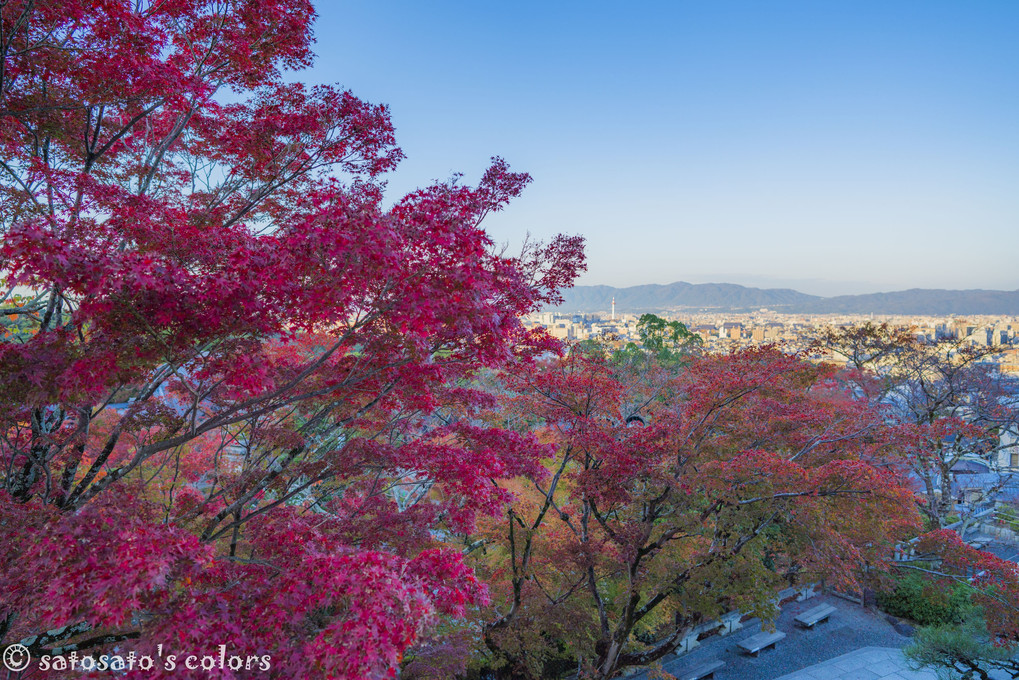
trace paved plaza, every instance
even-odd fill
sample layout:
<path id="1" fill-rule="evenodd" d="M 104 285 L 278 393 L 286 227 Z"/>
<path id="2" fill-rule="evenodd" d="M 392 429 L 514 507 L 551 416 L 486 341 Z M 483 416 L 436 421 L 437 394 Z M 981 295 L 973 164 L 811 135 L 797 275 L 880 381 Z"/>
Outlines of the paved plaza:
<path id="1" fill-rule="evenodd" d="M 762 622 L 756 618 L 745 621 L 740 629 L 725 636 L 713 635 L 700 641 L 700 645 L 688 653 L 666 657 L 661 664 L 662 670 L 671 674 L 712 661 L 721 661 L 725 665 L 714 673 L 715 680 L 939 680 L 934 669 L 913 670 L 900 650 L 910 643 L 910 627 L 900 624 L 896 626 L 883 613 L 825 593 L 801 602 L 785 602 L 775 623 L 775 630 L 785 633 L 785 638 L 754 656 L 747 655 L 739 647 L 740 642 L 762 631 Z M 999 537 L 978 535 L 985 549 L 1004 559 L 1019 563 L 1019 549 L 1014 540 L 1004 541 Z M 833 605 L 838 610 L 827 620 L 807 629 L 794 624 L 795 617 L 821 604 Z M 655 676 L 645 671 L 633 674 L 629 680 L 645 680 Z M 993 680 L 1005 680 L 1008 676 L 1002 672 L 990 672 Z"/>
<path id="2" fill-rule="evenodd" d="M 780 677 L 775 680 L 938 680 L 936 674 L 930 670 L 911 670 L 900 649 L 895 648 L 865 647 L 822 663 L 814 665 Z"/>
<path id="3" fill-rule="evenodd" d="M 715 680 L 857 680 L 935 680 L 935 673 L 910 671 L 899 650 L 909 643 L 909 638 L 901 635 L 883 615 L 842 599 L 828 595 L 821 595 L 801 602 L 789 602 L 784 605 L 776 623 L 776 629 L 787 635 L 773 647 L 751 657 L 740 650 L 737 643 L 763 630 L 760 621 L 754 618 L 744 622 L 742 629 L 725 636 L 712 636 L 703 640 L 699 647 L 687 654 L 669 657 L 663 660 L 662 669 L 674 674 L 685 667 L 716 659 L 724 662 L 725 666 L 715 673 Z M 794 617 L 820 604 L 830 604 L 838 609 L 827 622 L 818 623 L 813 629 L 804 629 L 794 624 Z M 633 680 L 649 678 L 647 673 L 633 675 Z M 888 670 L 883 676 L 873 669 Z"/>

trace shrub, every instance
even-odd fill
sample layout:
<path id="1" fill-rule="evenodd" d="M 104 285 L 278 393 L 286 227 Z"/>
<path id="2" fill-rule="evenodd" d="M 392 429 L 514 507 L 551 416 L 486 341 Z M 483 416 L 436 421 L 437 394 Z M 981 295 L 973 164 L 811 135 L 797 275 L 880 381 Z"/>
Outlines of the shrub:
<path id="1" fill-rule="evenodd" d="M 893 591 L 880 592 L 877 597 L 877 604 L 883 610 L 892 615 L 912 620 L 921 625 L 928 626 L 957 623 L 962 621 L 964 608 L 969 602 L 969 589 L 961 584 L 946 588 L 930 582 L 915 573 L 897 578 Z"/>

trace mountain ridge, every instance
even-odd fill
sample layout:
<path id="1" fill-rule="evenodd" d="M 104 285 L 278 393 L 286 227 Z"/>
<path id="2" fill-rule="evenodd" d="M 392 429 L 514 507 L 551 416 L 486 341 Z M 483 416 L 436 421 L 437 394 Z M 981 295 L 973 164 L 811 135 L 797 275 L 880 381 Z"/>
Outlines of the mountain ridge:
<path id="1" fill-rule="evenodd" d="M 647 284 L 622 288 L 602 285 L 578 286 L 563 292 L 564 303 L 548 309 L 563 312 L 592 312 L 609 310 L 613 296 L 616 302 L 616 312 L 649 312 L 685 309 L 711 311 L 746 311 L 763 308 L 779 312 L 802 313 L 839 313 L 925 315 L 1019 315 L 1019 290 L 1009 291 L 978 289 L 959 290 L 915 288 L 899 291 L 825 297 L 803 293 L 789 288 L 756 288 L 727 283 L 694 284 L 679 281 L 669 284 Z"/>

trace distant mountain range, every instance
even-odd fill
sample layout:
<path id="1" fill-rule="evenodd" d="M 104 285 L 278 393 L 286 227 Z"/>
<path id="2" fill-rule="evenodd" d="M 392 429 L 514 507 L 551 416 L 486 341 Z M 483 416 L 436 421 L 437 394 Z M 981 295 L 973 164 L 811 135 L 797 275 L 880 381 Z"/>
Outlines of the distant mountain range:
<path id="1" fill-rule="evenodd" d="M 609 311 L 614 296 L 617 313 L 638 313 L 671 310 L 709 311 L 714 310 L 747 311 L 763 308 L 781 312 L 802 313 L 896 314 L 907 315 L 1019 315 L 1019 291 L 913 289 L 895 292 L 825 297 L 806 294 L 790 289 L 763 289 L 723 283 L 695 284 L 677 282 L 666 285 L 645 285 L 622 288 L 606 286 L 577 286 L 564 292 L 565 303 L 553 309 L 563 312 L 584 312 Z"/>

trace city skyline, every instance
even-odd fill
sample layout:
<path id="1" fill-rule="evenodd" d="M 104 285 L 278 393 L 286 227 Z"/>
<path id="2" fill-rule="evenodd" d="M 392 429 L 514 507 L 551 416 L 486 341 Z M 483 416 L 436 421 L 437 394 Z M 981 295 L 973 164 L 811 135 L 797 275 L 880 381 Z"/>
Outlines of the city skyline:
<path id="1" fill-rule="evenodd" d="M 599 3 L 484 5 L 392 2 L 349 6 L 322 3 L 317 27 L 319 63 L 304 79 L 340 83 L 374 102 L 388 104 L 407 158 L 390 179 L 389 197 L 461 171 L 473 183 L 493 154 L 535 178 L 522 197 L 486 224 L 495 241 L 517 245 L 528 231 L 540 238 L 562 231 L 586 235 L 590 268 L 579 284 L 629 285 L 721 281 L 761 287 L 768 280 L 809 293 L 831 295 L 922 288 L 1016 290 L 1019 273 L 1010 261 L 1019 250 L 1019 128 L 1014 124 L 1019 106 L 1019 49 L 1011 38 L 1019 24 L 1019 6 L 1002 2 L 962 5 L 944 2 L 854 3 L 851 7 L 797 3 L 645 3 L 636 7 Z"/>

